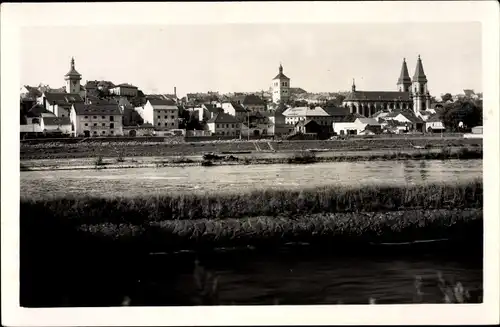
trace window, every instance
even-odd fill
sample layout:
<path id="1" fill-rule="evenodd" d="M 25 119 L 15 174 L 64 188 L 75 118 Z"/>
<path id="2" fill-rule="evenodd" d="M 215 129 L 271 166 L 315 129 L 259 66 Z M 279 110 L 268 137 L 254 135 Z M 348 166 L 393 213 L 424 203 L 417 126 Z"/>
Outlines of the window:
<path id="1" fill-rule="evenodd" d="M 94 119 L 97 119 L 97 116 L 93 116 Z"/>
<path id="2" fill-rule="evenodd" d="M 161 126 L 161 123 L 159 121 L 158 126 Z"/>
<path id="3" fill-rule="evenodd" d="M 164 116 L 164 119 L 168 119 L 168 116 Z"/>
<path id="4" fill-rule="evenodd" d="M 110 128 L 114 128 L 114 123 L 110 123 Z"/>
<path id="5" fill-rule="evenodd" d="M 219 128 L 219 124 L 216 124 L 216 128 Z"/>
<path id="6" fill-rule="evenodd" d="M 83 124 L 86 126 L 88 126 L 88 123 Z"/>
<path id="7" fill-rule="evenodd" d="M 173 115 L 172 114 L 171 119 L 175 119 L 175 116 Z"/>
<path id="8" fill-rule="evenodd" d="M 161 119 L 161 116 L 156 117 L 159 119 Z"/>
<path id="9" fill-rule="evenodd" d="M 94 126 L 97 126 L 97 123 L 94 123 Z"/>
<path id="10" fill-rule="evenodd" d="M 165 121 L 165 127 L 169 126 L 168 125 L 167 121 L 166 123 Z"/>
<path id="11" fill-rule="evenodd" d="M 93 134 L 97 134 L 97 131 L 94 131 Z"/>
<path id="12" fill-rule="evenodd" d="M 174 126 L 174 123 L 172 121 L 171 125 Z"/>
<path id="13" fill-rule="evenodd" d="M 114 134 L 114 133 L 111 129 L 110 134 Z"/>
<path id="14" fill-rule="evenodd" d="M 105 134 L 107 132 L 103 131 L 102 130 L 102 134 Z"/>
<path id="15" fill-rule="evenodd" d="M 84 116 L 85 119 L 88 119 L 88 116 Z"/>
<path id="16" fill-rule="evenodd" d="M 110 121 L 114 121 L 114 116 L 110 116 Z"/>
<path id="17" fill-rule="evenodd" d="M 107 125 L 104 123 L 102 123 L 102 126 L 105 127 Z"/>
<path id="18" fill-rule="evenodd" d="M 233 123 L 232 126 L 233 129 L 235 127 Z"/>
<path id="19" fill-rule="evenodd" d="M 102 116 L 102 119 L 105 119 L 105 116 Z"/>

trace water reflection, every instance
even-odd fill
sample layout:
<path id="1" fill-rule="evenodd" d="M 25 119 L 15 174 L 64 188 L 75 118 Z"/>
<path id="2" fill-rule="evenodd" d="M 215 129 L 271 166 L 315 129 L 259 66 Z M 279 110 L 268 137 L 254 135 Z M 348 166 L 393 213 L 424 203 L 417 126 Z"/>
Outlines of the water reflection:
<path id="1" fill-rule="evenodd" d="M 274 188 L 287 189 L 332 185 L 400 184 L 464 180 L 482 177 L 482 160 L 417 161 L 384 161 L 319 163 L 308 165 L 272 165 L 196 167 L 174 167 L 92 170 L 83 172 L 67 171 L 31 171 L 21 172 L 21 194 L 28 197 L 46 194 L 60 196 L 69 194 L 108 195 L 148 195 L 156 192 L 237 191 Z"/>

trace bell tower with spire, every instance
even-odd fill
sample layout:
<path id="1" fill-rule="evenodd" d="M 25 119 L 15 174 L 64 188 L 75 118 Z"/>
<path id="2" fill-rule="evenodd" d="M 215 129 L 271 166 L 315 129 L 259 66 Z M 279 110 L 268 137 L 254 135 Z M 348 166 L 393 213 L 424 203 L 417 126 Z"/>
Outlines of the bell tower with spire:
<path id="1" fill-rule="evenodd" d="M 72 56 L 71 63 L 71 67 L 69 72 L 65 75 L 66 85 L 66 92 L 69 93 L 80 93 L 81 88 L 80 85 L 81 78 L 81 74 L 78 73 L 75 68 L 75 61 L 73 57 Z"/>
<path id="2" fill-rule="evenodd" d="M 427 79 L 423 68 L 422 61 L 419 54 L 415 71 L 412 82 L 411 91 L 413 99 L 413 109 L 416 114 L 421 110 L 425 110 L 430 107 L 430 95 L 427 86 Z"/>
<path id="3" fill-rule="evenodd" d="M 283 67 L 280 62 L 279 68 L 279 72 L 277 76 L 273 78 L 271 86 L 272 94 L 272 98 L 274 103 L 283 103 L 287 102 L 290 96 L 290 79 L 283 74 Z"/>
<path id="4" fill-rule="evenodd" d="M 403 60 L 400 76 L 397 83 L 397 87 L 399 92 L 410 92 L 410 89 L 412 85 L 412 82 L 408 72 L 407 65 L 404 57 Z"/>

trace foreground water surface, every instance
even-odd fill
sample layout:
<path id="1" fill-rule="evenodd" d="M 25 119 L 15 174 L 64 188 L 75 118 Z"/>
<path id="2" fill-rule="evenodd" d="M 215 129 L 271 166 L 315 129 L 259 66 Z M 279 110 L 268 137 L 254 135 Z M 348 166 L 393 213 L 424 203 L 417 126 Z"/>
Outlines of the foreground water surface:
<path id="1" fill-rule="evenodd" d="M 281 188 L 285 189 L 331 185 L 401 184 L 413 183 L 462 181 L 482 177 L 482 159 L 474 160 L 369 161 L 359 162 L 332 162 L 301 165 L 278 164 L 274 165 L 245 165 L 205 167 L 195 166 L 179 167 L 143 168 L 91 170 L 79 171 L 64 170 L 44 171 L 21 171 L 20 185 L 21 197 L 80 195 L 107 196 L 112 195 L 129 196 L 181 191 L 193 192 L 198 191 L 239 191 L 253 189 Z"/>

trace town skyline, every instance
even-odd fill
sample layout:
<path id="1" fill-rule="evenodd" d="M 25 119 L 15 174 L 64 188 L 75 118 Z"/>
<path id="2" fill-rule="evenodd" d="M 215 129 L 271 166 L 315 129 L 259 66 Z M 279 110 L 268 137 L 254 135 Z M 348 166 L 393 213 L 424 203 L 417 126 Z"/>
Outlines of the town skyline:
<path id="1" fill-rule="evenodd" d="M 474 89 L 477 93 L 482 91 L 481 25 L 477 23 L 378 23 L 374 24 L 265 24 L 145 26 L 41 27 L 35 33 L 32 27 L 21 29 L 21 85 L 37 85 L 41 83 L 56 87 L 64 85 L 63 75 L 69 70 L 71 57 L 75 58 L 76 68 L 82 75 L 82 80 L 109 80 L 115 83 L 130 83 L 137 86 L 146 93 L 172 93 L 175 86 L 179 95 L 194 92 L 218 91 L 222 93 L 267 91 L 281 62 L 286 76 L 291 78 L 291 87 L 300 87 L 312 93 L 349 91 L 354 78 L 358 90 L 395 90 L 403 59 L 405 57 L 411 76 L 414 72 L 418 54 L 422 59 L 431 94 L 435 96 L 445 93 L 460 93 L 465 89 Z M 39 34 L 69 36 L 80 41 L 64 47 L 44 47 L 46 65 L 40 65 L 30 56 L 43 46 L 44 41 Z M 119 64 L 111 63 L 119 58 Z"/>

